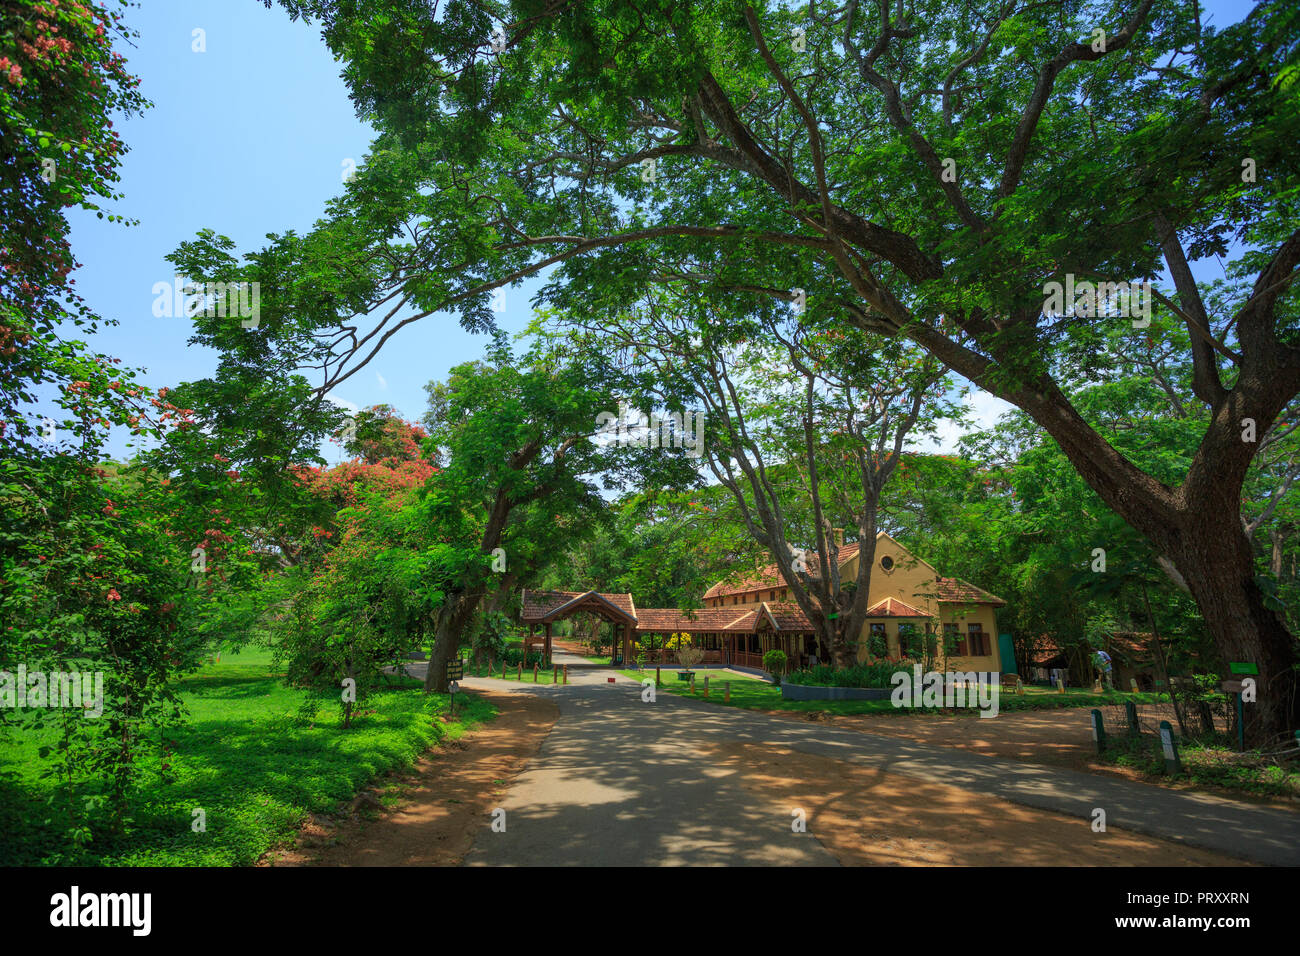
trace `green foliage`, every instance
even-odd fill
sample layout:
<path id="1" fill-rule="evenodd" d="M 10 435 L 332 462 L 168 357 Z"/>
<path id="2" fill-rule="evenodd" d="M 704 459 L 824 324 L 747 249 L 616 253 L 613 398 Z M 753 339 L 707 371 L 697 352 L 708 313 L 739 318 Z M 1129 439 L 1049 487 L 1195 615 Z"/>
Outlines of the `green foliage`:
<path id="1" fill-rule="evenodd" d="M 54 3 L 44 0 L 13 0 L 0 7 L 0 135 L 6 159 L 0 166 L 0 261 L 0 423 L 0 453 L 29 455 L 40 447 L 38 435 L 50 433 L 50 427 L 28 416 L 41 384 L 59 388 L 57 402 L 69 415 L 54 424 L 55 444 L 66 447 L 114 423 L 123 424 L 141 409 L 127 408 L 126 384 L 118 394 L 109 391 L 110 382 L 129 383 L 129 376 L 111 366 L 119 364 L 68 335 L 95 331 L 101 321 L 71 286 L 70 275 L 77 267 L 68 242 L 67 208 L 75 206 L 125 222 L 98 203 L 121 198 L 114 185 L 127 147 L 113 127 L 112 118 L 140 113 L 150 105 L 139 93 L 139 80 L 128 72 L 125 61 L 114 49 L 114 39 L 128 45 L 135 35 L 108 2 Z"/>
<path id="2" fill-rule="evenodd" d="M 771 649 L 764 654 L 762 660 L 764 669 L 772 676 L 775 682 L 779 685 L 789 663 L 787 655 L 779 649 Z"/>
<path id="3" fill-rule="evenodd" d="M 170 754 L 156 753 L 141 758 L 130 829 L 118 835 L 96 832 L 93 842 L 75 845 L 65 835 L 61 796 L 56 798 L 54 781 L 40 774 L 39 748 L 56 745 L 57 727 L 33 731 L 0 748 L 0 858 L 13 865 L 204 866 L 251 866 L 267 851 L 290 840 L 309 813 L 331 813 L 379 774 L 408 767 L 427 749 L 494 715 L 494 708 L 476 697 L 458 698 L 456 719 L 449 719 L 446 695 L 427 696 L 413 679 L 372 695 L 347 735 L 339 732 L 332 707 L 304 715 L 305 692 L 288 687 L 269 667 L 271 652 L 251 647 L 186 677 L 176 689 L 190 716 L 187 724 L 169 733 Z M 74 793 L 77 802 L 99 791 L 84 780 Z M 194 832 L 194 809 L 206 811 L 206 832 Z"/>
<path id="4" fill-rule="evenodd" d="M 911 665 L 907 662 L 874 661 L 843 668 L 821 665 L 793 671 L 784 677 L 787 683 L 801 685 L 870 688 L 892 688 L 891 678 L 896 672 L 903 671 L 911 675 Z"/>
<path id="5" fill-rule="evenodd" d="M 850 4 L 810 13 L 796 6 L 703 0 L 689 4 L 604 0 L 574 5 L 455 3 L 451 13 L 401 1 L 282 0 L 284 10 L 319 24 L 360 113 L 378 132 L 370 157 L 310 237 L 277 237 L 260 253 L 303 301 L 285 341 L 315 364 L 322 346 L 393 300 L 409 308 L 401 323 L 455 311 L 466 328 L 492 327 L 491 295 L 534 275 L 544 279 L 536 304 L 583 323 L 621 318 L 666 300 L 717 317 L 718 336 L 653 341 L 686 358 L 725 356 L 751 329 L 779 316 L 803 334 L 849 331 L 909 340 L 952 371 L 1023 409 L 1064 448 L 1017 475 L 1032 495 L 1063 496 L 1076 473 L 1182 573 L 1221 650 L 1246 646 L 1287 673 L 1296 662 L 1293 637 L 1267 609 L 1293 603 L 1257 585 L 1240 547 L 1212 570 L 1197 555 L 1236 531 L 1238 503 L 1259 453 L 1235 433 L 1247 405 L 1265 435 L 1287 419 L 1300 386 L 1300 284 L 1294 283 L 1300 106 L 1294 85 L 1300 18 L 1287 0 L 1267 0 L 1239 22 L 1219 30 L 1200 9 L 1175 17 L 1160 5 L 1121 9 L 1104 2 L 1009 7 L 984 0 L 922 0 L 904 12 L 890 5 Z M 1079 557 L 1074 539 L 1065 563 L 1046 526 L 1032 527 L 995 501 L 984 517 L 1009 519 L 999 542 L 968 541 L 996 567 L 1005 540 L 1018 593 L 1048 596 L 1018 624 L 1021 637 L 1058 629 L 1080 644 L 1091 610 L 1063 586 Z M 1148 331 L 1121 317 L 1049 307 L 1046 284 L 1071 279 L 1137 282 L 1164 274 Z M 1261 704 L 1274 731 L 1295 713 L 1289 672 Z M 1214 257 L 1225 260 L 1224 282 L 1197 286 L 1178 265 Z M 1102 381 L 1127 412 L 1117 423 L 1079 391 Z M 1155 384 L 1173 398 L 1179 413 L 1145 422 Z M 1274 489 L 1289 481 L 1288 449 L 1268 466 Z M 1186 600 L 1164 594 L 1155 615 L 1185 616 Z M 1120 357 L 1157 374 L 1125 386 Z M 827 364 L 852 381 L 857 365 L 840 349 Z M 1083 41 L 1099 23 L 1111 30 L 1105 50 Z M 636 364 L 637 343 L 621 340 L 627 364 Z M 498 28 L 504 49 L 484 47 Z"/>
<path id="6" fill-rule="evenodd" d="M 187 555 L 177 551 L 151 490 L 65 454 L 35 463 L 16 458 L 0 462 L 0 498 L 6 518 L 0 533 L 0 669 L 15 675 L 19 666 L 48 675 L 77 672 L 103 675 L 102 715 L 61 707 L 0 708 L 0 729 L 21 736 L 56 726 L 60 732 L 39 755 L 41 771 L 57 783 L 49 792 L 60 802 L 55 816 L 81 839 L 105 831 L 121 831 L 128 822 L 141 759 L 160 748 L 183 711 L 172 684 L 174 676 L 196 666 L 203 647 L 190 623 L 201 597 L 194 588 Z"/>
<path id="7" fill-rule="evenodd" d="M 521 644 L 509 644 L 502 650 L 499 660 L 508 666 L 513 668 L 522 662 L 526 670 L 530 670 L 535 664 L 540 665 L 544 664 L 542 651 L 534 649 L 525 655 Z"/>
<path id="8" fill-rule="evenodd" d="M 1187 779 L 1199 787 L 1210 787 L 1260 796 L 1295 800 L 1300 798 L 1300 774 L 1293 763 L 1254 752 L 1242 753 L 1221 744 L 1180 741 L 1179 758 Z M 1145 735 L 1136 739 L 1116 735 L 1108 739 L 1108 746 L 1100 759 L 1147 774 L 1153 782 L 1167 780 L 1162 742 L 1157 735 Z"/>
<path id="9" fill-rule="evenodd" d="M 507 648 L 507 643 L 515 629 L 515 623 L 511 616 L 501 611 L 488 611 L 482 615 L 479 625 L 474 632 L 472 647 L 476 659 L 487 658 L 494 661 L 502 660 Z"/>

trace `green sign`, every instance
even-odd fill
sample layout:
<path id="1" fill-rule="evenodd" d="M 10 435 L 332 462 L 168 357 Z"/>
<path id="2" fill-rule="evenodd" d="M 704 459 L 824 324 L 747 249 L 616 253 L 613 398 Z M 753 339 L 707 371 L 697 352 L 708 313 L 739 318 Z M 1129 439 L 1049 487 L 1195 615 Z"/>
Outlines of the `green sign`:
<path id="1" fill-rule="evenodd" d="M 1259 670 L 1256 664 L 1248 662 L 1229 662 L 1230 673 L 1248 675 L 1259 675 Z"/>

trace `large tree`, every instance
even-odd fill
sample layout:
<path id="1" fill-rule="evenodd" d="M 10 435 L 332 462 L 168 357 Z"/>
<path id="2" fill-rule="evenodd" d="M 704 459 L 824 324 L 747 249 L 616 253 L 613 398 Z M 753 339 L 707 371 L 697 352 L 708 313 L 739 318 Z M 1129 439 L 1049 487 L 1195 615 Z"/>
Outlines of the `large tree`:
<path id="1" fill-rule="evenodd" d="M 810 313 L 835 313 L 869 330 L 907 336 L 971 381 L 1023 409 L 1054 438 L 1087 483 L 1169 561 L 1189 587 L 1225 658 L 1254 660 L 1261 668 L 1260 735 L 1283 732 L 1297 712 L 1295 640 L 1265 599 L 1239 515 L 1242 485 L 1260 442 L 1300 387 L 1294 279 L 1300 259 L 1295 193 L 1300 110 L 1295 91 L 1300 12 L 1282 0 L 1260 3 L 1242 22 L 1217 31 L 1202 12 L 1168 0 L 1065 3 L 980 0 L 787 5 L 607 0 L 571 5 L 463 0 L 436 7 L 397 1 L 282 0 L 292 14 L 318 18 L 359 109 L 382 132 L 366 168 L 320 228 L 336 235 L 347 221 L 355 251 L 374 237 L 385 258 L 351 253 L 373 270 L 367 308 L 341 317 L 345 327 L 372 313 L 379 319 L 333 355 L 333 379 L 353 374 L 397 327 L 450 308 L 472 324 L 490 320 L 490 295 L 526 276 L 550 270 L 546 295 L 558 303 L 632 300 L 647 283 L 669 278 L 791 300 L 806 296 Z M 1166 273 L 1170 281 L 1154 290 L 1159 310 L 1178 317 L 1192 342 L 1195 399 L 1208 413 L 1187 472 L 1171 484 L 1136 465 L 1078 413 L 1060 379 L 1086 363 L 1106 326 L 1132 317 L 1047 304 L 1049 282 L 1137 282 Z M 1207 297 L 1192 264 L 1208 255 L 1226 259 L 1232 288 Z"/>
<path id="2" fill-rule="evenodd" d="M 493 575 L 511 573 L 511 563 L 536 561 L 536 552 L 564 547 L 569 525 L 605 508 L 599 491 L 625 486 L 628 479 L 679 484 L 689 476 L 680 456 L 662 456 L 653 451 L 612 447 L 598 441 L 598 416 L 610 406 L 612 367 L 593 356 L 571 353 L 560 344 L 540 336 L 519 356 L 498 340 L 485 360 L 455 367 L 444 387 L 429 390 L 436 399 L 431 410 L 431 445 L 445 452 L 445 464 L 431 482 L 424 504 L 430 522 L 455 548 L 441 563 L 446 585 L 437 609 L 426 689 L 444 693 L 447 686 L 446 668 L 486 595 L 494 589 Z"/>
<path id="3" fill-rule="evenodd" d="M 674 297 L 661 290 L 620 315 L 597 322 L 584 307 L 566 320 L 584 326 L 587 349 L 617 349 L 628 356 L 629 379 L 670 406 L 695 404 L 704 420 L 698 452 L 714 479 L 730 494 L 741 522 L 778 570 L 790 593 L 837 664 L 848 667 L 857 660 L 857 643 L 868 613 L 880 499 L 907 446 L 958 409 L 950 397 L 951 384 L 938 361 L 904 340 L 884 338 L 855 329 L 817 328 L 780 308 L 742 319 L 732 317 L 740 303 L 705 303 L 697 297 Z M 841 579 L 840 535 L 847 519 L 860 555 L 853 579 Z"/>

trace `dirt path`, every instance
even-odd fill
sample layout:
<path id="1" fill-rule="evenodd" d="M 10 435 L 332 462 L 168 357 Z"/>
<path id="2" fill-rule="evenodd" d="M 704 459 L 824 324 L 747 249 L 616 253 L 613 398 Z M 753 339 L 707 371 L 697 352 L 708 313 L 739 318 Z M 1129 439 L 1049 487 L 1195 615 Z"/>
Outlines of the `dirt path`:
<path id="1" fill-rule="evenodd" d="M 1095 746 L 1091 738 L 1090 710 L 1085 707 L 1002 713 L 993 719 L 981 719 L 976 716 L 880 714 L 840 715 L 818 715 L 818 721 L 868 732 L 905 738 L 939 746 L 960 748 L 984 754 L 1087 771 L 1096 769 L 1089 753 Z"/>
<path id="2" fill-rule="evenodd" d="M 935 865 L 1011 866 L 1069 865 L 1094 866 L 1246 866 L 1232 857 L 1114 828 L 1094 833 L 1090 821 L 1013 804 L 954 787 L 933 783 L 796 751 L 736 742 L 704 747 L 719 768 L 738 775 L 742 786 L 760 799 L 784 809 L 787 817 L 794 807 L 805 811 L 808 829 L 844 865 L 930 866 Z"/>
<path id="3" fill-rule="evenodd" d="M 499 718 L 433 755 L 378 793 L 395 806 L 370 823 L 352 816 L 305 829 L 297 846 L 270 865 L 796 865 L 1233 865 L 1243 856 L 1264 862 L 1293 861 L 1295 817 L 1223 801 L 1007 759 L 1073 713 L 1014 714 L 1019 731 L 998 737 L 981 721 L 897 720 L 892 729 L 910 734 L 864 733 L 849 728 L 714 706 L 669 694 L 646 703 L 636 682 L 621 677 L 608 684 L 604 671 L 581 671 L 561 686 L 469 679 L 465 683 L 500 708 Z M 488 832 L 489 813 L 499 807 L 509 815 L 509 830 Z M 807 833 L 791 832 L 792 807 L 807 811 Z M 1100 807 L 1108 814 L 1106 833 L 1093 830 L 1090 817 Z M 933 730 L 935 746 L 913 741 Z"/>
<path id="4" fill-rule="evenodd" d="M 300 832 L 296 847 L 270 855 L 262 865 L 283 866 L 434 866 L 458 864 L 516 776 L 550 732 L 560 712 L 553 702 L 533 696 L 475 691 L 498 707 L 499 715 L 490 722 L 422 758 L 410 772 L 388 779 L 378 794 L 369 790 L 353 803 L 354 812 L 341 822 L 317 816 Z M 391 804 L 377 819 L 365 820 L 356 811 L 374 811 Z"/>
<path id="5" fill-rule="evenodd" d="M 1158 776 L 1154 778 L 1135 769 L 1098 760 L 1091 732 L 1090 707 L 1000 713 L 995 719 L 982 719 L 976 716 L 914 715 L 885 713 L 852 715 L 805 714 L 786 711 L 765 711 L 773 715 L 821 723 L 984 754 L 1162 786 L 1171 789 L 1215 794 L 1236 800 L 1300 813 L 1300 803 L 1294 800 L 1180 780 L 1174 782 Z M 1171 709 L 1167 714 L 1151 710 L 1150 719 L 1174 719 Z M 1104 711 L 1111 731 L 1115 732 L 1114 715 Z"/>

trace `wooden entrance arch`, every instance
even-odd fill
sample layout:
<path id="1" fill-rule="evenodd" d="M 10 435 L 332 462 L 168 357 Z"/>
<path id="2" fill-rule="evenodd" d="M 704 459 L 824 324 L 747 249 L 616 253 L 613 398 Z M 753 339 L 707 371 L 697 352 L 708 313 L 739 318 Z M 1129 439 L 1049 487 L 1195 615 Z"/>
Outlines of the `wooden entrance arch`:
<path id="1" fill-rule="evenodd" d="M 521 621 L 529 626 L 525 641 L 525 656 L 537 640 L 536 630 L 539 625 L 544 629 L 544 658 L 549 665 L 552 657 L 552 622 L 581 612 L 594 614 L 616 625 L 622 640 L 616 640 L 612 664 L 622 666 L 631 654 L 632 636 L 637 624 L 636 609 L 631 594 L 617 593 L 558 591 L 532 591 L 525 589 L 521 596 Z"/>

